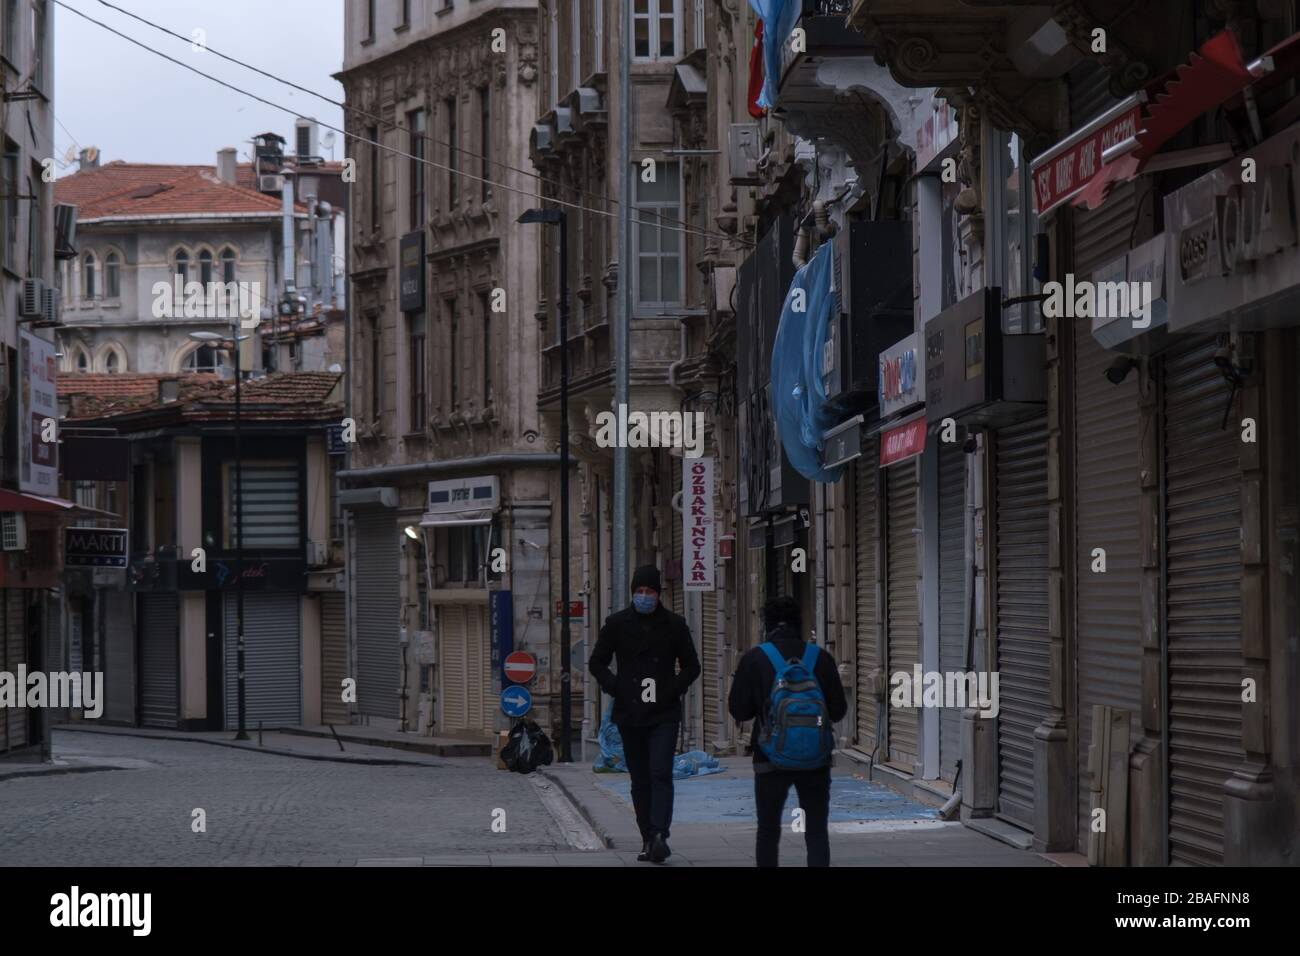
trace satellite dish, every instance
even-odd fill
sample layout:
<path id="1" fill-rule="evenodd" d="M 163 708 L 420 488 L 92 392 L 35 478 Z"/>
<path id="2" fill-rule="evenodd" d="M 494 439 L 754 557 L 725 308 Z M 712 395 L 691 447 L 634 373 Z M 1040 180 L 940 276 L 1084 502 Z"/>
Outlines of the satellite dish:
<path id="1" fill-rule="evenodd" d="M 63 154 L 62 161 L 65 166 L 71 164 L 76 159 L 77 151 L 76 144 L 71 144 Z"/>
<path id="2" fill-rule="evenodd" d="M 322 144 L 327 148 L 333 148 L 336 140 L 336 135 L 334 131 L 330 130 L 325 133 L 322 139 Z"/>
<path id="3" fill-rule="evenodd" d="M 87 162 L 92 164 L 96 162 L 99 156 L 99 149 L 94 146 L 86 147 L 85 153 Z"/>

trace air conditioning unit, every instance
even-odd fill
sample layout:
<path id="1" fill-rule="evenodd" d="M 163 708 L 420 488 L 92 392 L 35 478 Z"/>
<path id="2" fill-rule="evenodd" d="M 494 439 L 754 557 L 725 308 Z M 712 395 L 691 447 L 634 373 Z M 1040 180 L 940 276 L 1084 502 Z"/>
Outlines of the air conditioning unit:
<path id="1" fill-rule="evenodd" d="M 324 567 L 328 562 L 328 546 L 319 542 L 309 540 L 307 544 L 307 561 L 309 566 L 315 568 Z"/>
<path id="2" fill-rule="evenodd" d="M 258 178 L 258 184 L 259 191 L 266 192 L 279 192 L 283 191 L 284 185 L 284 176 L 277 174 L 261 174 Z"/>
<path id="3" fill-rule="evenodd" d="M 43 317 L 43 291 L 45 287 L 44 281 L 38 278 L 27 278 L 22 280 L 19 308 L 20 316 L 31 319 L 38 319 Z"/>
<path id="4" fill-rule="evenodd" d="M 7 512 L 0 515 L 0 541 L 5 551 L 26 551 L 28 546 L 27 529 L 24 514 L 20 512 Z"/>
<path id="5" fill-rule="evenodd" d="M 730 185 L 760 185 L 762 181 L 758 168 L 758 161 L 761 154 L 761 139 L 758 123 L 730 124 L 728 132 L 728 150 Z"/>
<path id="6" fill-rule="evenodd" d="M 42 317 L 39 325 L 47 327 L 60 325 L 62 320 L 62 304 L 58 289 L 47 286 L 42 290 Z"/>

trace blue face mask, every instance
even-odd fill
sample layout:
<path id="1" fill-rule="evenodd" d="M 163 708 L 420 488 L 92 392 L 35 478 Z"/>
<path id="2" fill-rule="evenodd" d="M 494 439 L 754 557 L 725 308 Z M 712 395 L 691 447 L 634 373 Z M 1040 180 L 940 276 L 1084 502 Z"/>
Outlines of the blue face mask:
<path id="1" fill-rule="evenodd" d="M 640 613 L 645 614 L 653 613 L 658 603 L 658 597 L 650 595 L 634 594 L 632 598 L 633 607 Z"/>

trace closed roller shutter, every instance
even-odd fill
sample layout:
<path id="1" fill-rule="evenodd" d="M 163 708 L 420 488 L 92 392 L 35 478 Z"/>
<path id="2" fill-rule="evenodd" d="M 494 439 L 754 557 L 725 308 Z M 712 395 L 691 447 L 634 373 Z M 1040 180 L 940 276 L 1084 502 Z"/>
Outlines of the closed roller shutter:
<path id="1" fill-rule="evenodd" d="M 476 605 L 447 604 L 439 606 L 440 674 L 442 713 L 442 731 L 449 733 L 475 733 L 490 732 L 495 718 L 495 702 L 492 688 L 488 642 L 489 636 L 485 609 Z"/>
<path id="2" fill-rule="evenodd" d="M 301 671 L 300 596 L 292 593 L 255 592 L 244 594 L 245 674 L 245 728 L 256 728 L 260 723 L 266 727 L 295 725 L 301 723 Z M 237 595 L 225 594 L 225 665 L 224 669 L 226 726 L 229 730 L 238 727 L 237 650 Z"/>
<path id="3" fill-rule="evenodd" d="M 1000 708 L 998 718 L 999 791 L 997 812 L 1008 820 L 1033 829 L 1034 793 L 1034 734 L 1049 711 L 1048 611 L 1047 594 L 1048 589 L 1047 433 L 1045 416 L 996 432 L 996 645 Z"/>
<path id="4" fill-rule="evenodd" d="M 914 459 L 886 469 L 887 504 L 886 517 L 887 557 L 887 672 L 891 680 L 895 674 L 904 673 L 910 678 L 919 660 L 918 570 L 919 566 L 917 520 L 918 459 Z M 891 703 L 886 724 L 889 762 L 911 773 L 918 760 L 918 707 L 894 707 Z"/>
<path id="5" fill-rule="evenodd" d="M 855 748 L 869 754 L 876 751 L 879 714 L 879 702 L 869 694 L 871 675 L 877 666 L 878 643 L 877 600 L 877 543 L 876 522 L 878 469 L 872 441 L 855 464 L 855 567 L 856 707 L 857 717 Z"/>
<path id="6" fill-rule="evenodd" d="M 965 481 L 967 457 L 958 443 L 939 443 L 939 667 L 944 674 L 968 671 L 965 615 L 967 603 L 965 573 Z M 958 761 L 961 755 L 961 708 L 947 707 L 940 711 L 940 778 L 951 783 L 955 782 Z"/>
<path id="7" fill-rule="evenodd" d="M 104 647 L 105 691 L 106 700 L 103 719 L 115 723 L 134 723 L 136 715 L 136 663 L 133 595 L 128 592 L 101 591 L 104 617 Z"/>
<path id="8" fill-rule="evenodd" d="M 19 666 L 27 663 L 26 656 L 25 592 L 14 589 L 4 589 L 0 594 L 0 600 L 4 601 L 3 618 L 0 623 L 4 630 L 0 635 L 0 655 L 3 659 L 5 672 L 16 673 Z M 17 749 L 26 746 L 28 742 L 27 712 L 25 708 L 0 708 L 0 751 Z"/>
<path id="9" fill-rule="evenodd" d="M 1241 537 L 1239 434 L 1233 426 L 1222 428 L 1231 390 L 1213 362 L 1214 338 L 1182 343 L 1165 355 L 1165 538 L 1167 553 L 1167 604 L 1170 863 L 1222 864 L 1224 849 L 1223 818 L 1223 785 L 1243 759 L 1241 684 Z"/>
<path id="10" fill-rule="evenodd" d="M 322 666 L 321 673 L 322 719 L 327 723 L 345 723 L 349 721 L 348 704 L 342 700 L 343 681 L 348 677 L 345 598 L 341 592 L 329 592 L 321 594 L 320 605 Z"/>
<path id="11" fill-rule="evenodd" d="M 1139 713 L 1141 690 L 1141 566 L 1137 528 L 1139 523 L 1138 442 L 1138 376 L 1134 373 L 1116 387 L 1103 374 L 1115 355 L 1102 348 L 1091 335 L 1087 321 L 1075 323 L 1075 400 L 1076 615 L 1076 720 L 1078 809 L 1077 850 L 1087 852 L 1090 815 L 1090 785 L 1088 753 L 1092 730 L 1092 708 L 1099 704 Z M 1105 549 L 1106 572 L 1093 573 L 1093 550 Z"/>
<path id="12" fill-rule="evenodd" d="M 724 735 L 722 723 L 724 705 L 722 701 L 719 659 L 719 650 L 722 642 L 716 590 L 700 592 L 702 612 L 701 619 L 701 690 L 703 694 L 704 722 L 703 750 L 710 751 L 714 741 L 721 741 Z"/>
<path id="13" fill-rule="evenodd" d="M 178 644 L 179 640 L 177 595 L 173 593 L 140 594 L 140 632 L 139 637 L 141 676 L 141 725 L 148 726 L 176 728 L 178 717 Z"/>
<path id="14" fill-rule="evenodd" d="M 401 716 L 398 697 L 400 680 L 398 632 L 399 605 L 398 534 L 392 511 L 360 510 L 355 513 L 355 559 L 354 590 L 357 699 L 357 710 L 364 715 L 396 719 Z"/>

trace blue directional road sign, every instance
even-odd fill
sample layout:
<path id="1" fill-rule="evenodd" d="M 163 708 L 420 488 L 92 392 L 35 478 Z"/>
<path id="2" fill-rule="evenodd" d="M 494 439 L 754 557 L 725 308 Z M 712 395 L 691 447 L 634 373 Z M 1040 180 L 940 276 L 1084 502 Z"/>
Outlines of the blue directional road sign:
<path id="1" fill-rule="evenodd" d="M 505 715 L 514 718 L 523 716 L 531 709 L 532 701 L 530 692 L 522 686 L 511 686 L 502 691 L 501 698 L 501 709 Z"/>

